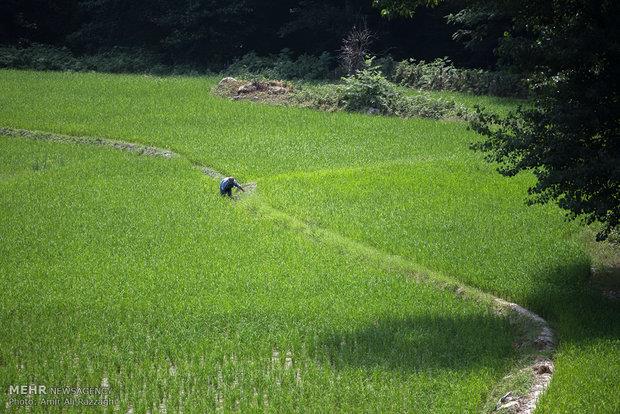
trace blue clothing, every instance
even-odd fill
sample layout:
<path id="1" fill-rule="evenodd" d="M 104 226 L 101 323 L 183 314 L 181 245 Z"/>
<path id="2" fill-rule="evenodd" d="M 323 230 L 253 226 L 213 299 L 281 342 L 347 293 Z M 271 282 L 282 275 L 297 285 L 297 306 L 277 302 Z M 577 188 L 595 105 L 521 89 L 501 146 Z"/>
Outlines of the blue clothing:
<path id="1" fill-rule="evenodd" d="M 232 194 L 232 188 L 235 187 L 242 189 L 241 185 L 232 177 L 226 177 L 221 180 L 220 185 L 220 192 L 222 195 L 226 195 L 231 196 Z"/>

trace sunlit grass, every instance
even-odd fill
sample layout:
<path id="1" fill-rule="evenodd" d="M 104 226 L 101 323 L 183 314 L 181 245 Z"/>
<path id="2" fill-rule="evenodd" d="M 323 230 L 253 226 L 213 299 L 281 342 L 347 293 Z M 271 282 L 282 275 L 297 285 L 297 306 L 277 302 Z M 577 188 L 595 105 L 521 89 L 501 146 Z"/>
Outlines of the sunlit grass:
<path id="1" fill-rule="evenodd" d="M 494 293 L 526 305 L 536 305 L 528 299 L 539 290 L 554 289 L 554 284 L 571 285 L 579 282 L 579 276 L 588 271 L 589 259 L 574 236 L 580 231 L 576 224 L 567 225 L 558 210 L 552 207 L 528 207 L 523 204 L 527 185 L 533 181 L 524 175 L 507 181 L 488 166 L 450 159 L 436 159 L 405 162 L 377 167 L 334 170 L 284 175 L 258 181 L 261 192 L 274 207 L 282 209 L 319 226 L 329 228 L 355 239 L 366 242 L 386 252 L 399 255 Z M 554 269 L 569 265 L 564 281 L 553 280 L 551 273 Z"/>
<path id="2" fill-rule="evenodd" d="M 505 116 L 508 112 L 516 110 L 518 106 L 527 106 L 529 101 L 521 99 L 483 95 L 476 95 L 467 93 L 450 91 L 423 91 L 406 87 L 398 88 L 404 93 L 408 95 L 413 95 L 424 94 L 434 98 L 439 98 L 457 102 L 469 109 L 473 111 L 478 106 L 492 112 Z"/>
<path id="3" fill-rule="evenodd" d="M 389 166 L 337 170 L 280 176 L 259 181 L 262 193 L 272 205 L 300 217 L 316 226 L 325 227 L 393 254 L 397 254 L 530 308 L 547 318 L 559 334 L 560 344 L 556 358 L 557 372 L 568 371 L 554 379 L 541 404 L 541 412 L 587 412 L 594 407 L 594 412 L 616 412 L 620 406 L 620 400 L 615 397 L 614 390 L 620 380 L 618 305 L 602 297 L 588 282 L 590 260 L 580 242 L 580 227 L 575 223 L 567 224 L 558 209 L 552 206 L 527 207 L 523 203 L 531 177 L 521 176 L 506 181 L 487 166 L 450 160 L 435 160 L 397 164 Z"/>
<path id="4" fill-rule="evenodd" d="M 462 124 L 424 120 L 408 120 L 341 113 L 333 114 L 306 109 L 278 107 L 249 102 L 235 102 L 212 96 L 210 92 L 218 78 L 161 78 L 138 76 L 0 71 L 2 78 L 0 98 L 0 125 L 70 134 L 97 135 L 170 147 L 194 160 L 198 160 L 225 173 L 235 174 L 245 178 L 312 169 L 359 166 L 413 157 L 455 156 L 472 157 L 466 145 L 475 135 L 465 132 Z"/>
<path id="5" fill-rule="evenodd" d="M 406 120 L 343 113 L 331 114 L 307 110 L 228 101 L 209 95 L 216 78 L 179 78 L 0 71 L 0 125 L 73 134 L 104 136 L 168 147 L 223 172 L 239 176 L 242 181 L 259 180 L 256 202 L 267 202 L 315 226 L 328 228 L 388 253 L 397 254 L 529 307 L 549 319 L 561 342 L 556 357 L 557 373 L 539 408 L 544 412 L 599 412 L 619 412 L 620 400 L 615 396 L 620 373 L 618 305 L 602 298 L 587 283 L 590 260 L 581 243 L 579 225 L 565 223 L 559 210 L 553 207 L 527 207 L 523 203 L 531 177 L 502 178 L 467 147 L 477 137 L 461 122 Z M 325 278 L 312 270 L 310 280 L 334 279 L 336 284 L 327 286 L 320 293 L 336 300 L 355 299 L 345 294 L 337 276 L 342 271 L 357 276 L 367 274 L 365 263 L 358 271 L 340 267 L 343 260 L 358 270 L 358 260 L 324 247 L 311 259 L 272 247 L 266 261 L 250 262 L 242 269 L 250 275 L 269 275 L 259 280 L 270 283 L 269 266 L 298 269 L 325 265 Z M 240 249 L 261 247 L 264 240 L 289 249 L 289 240 L 316 247 L 300 235 L 275 226 L 281 234 L 270 239 L 274 224 L 260 223 L 240 229 L 229 223 L 245 223 L 247 213 L 235 207 L 227 222 L 235 228 L 231 234 L 245 238 Z M 0 184 L 20 181 L 19 175 L 31 176 L 33 165 L 62 164 L 63 156 L 32 150 L 33 157 L 13 168 L 0 165 Z M 186 235 L 198 240 L 217 238 L 215 245 L 235 244 L 217 224 L 204 227 L 188 219 L 187 223 L 202 231 Z M 486 101 L 498 111 L 510 110 L 518 102 L 440 92 L 468 105 Z M 32 230 L 54 218 L 30 207 L 23 211 L 22 223 L 32 222 L 27 210 L 46 218 L 23 226 Z M 409 322 L 389 322 L 379 336 L 391 338 L 389 332 L 408 332 Z M 202 245 L 197 240 L 192 259 L 198 268 L 207 266 Z M 418 393 L 405 384 L 409 397 L 434 399 L 431 385 Z M 205 182 L 200 206 L 220 203 L 209 195 L 215 189 Z M 147 219 L 160 210 L 144 211 L 162 200 L 144 199 L 140 204 Z M 160 217 L 163 228 L 178 220 L 175 208 Z M 112 204 L 120 210 L 137 202 L 128 195 Z M 368 337 L 363 322 L 347 334 L 351 337 Z M 393 388 L 382 384 L 381 392 L 391 396 L 400 383 L 384 378 Z M 160 174 L 151 173 L 135 186 L 148 195 L 145 185 Z M 160 268 L 171 272 L 193 265 L 175 262 Z M 230 273 L 218 269 L 221 280 L 228 280 Z M 187 209 L 188 195 L 176 208 Z M 108 165 L 108 154 L 99 161 L 102 168 Z M 127 246 L 143 239 L 136 233 Z M 14 260 L 15 255 L 2 252 L 6 260 Z M 448 402 L 433 406 L 451 410 Z M 99 192 L 78 195 L 83 200 Z M 308 287 L 300 282 L 295 286 L 302 291 Z M 175 326 L 170 318 L 160 325 Z M 140 263 L 150 263 L 145 252 Z M 17 201 L 9 211 L 19 212 Z M 379 350 L 388 344 L 368 346 Z M 350 396 L 362 390 L 353 386 Z M 169 174 L 177 180 L 177 168 Z M 387 408 L 399 411 L 395 402 Z M 4 241 L 1 248 L 14 249 Z M 393 297 L 384 293 L 383 302 Z M 114 269 L 125 267 L 123 260 Z M 33 187 L 34 198 L 40 187 Z M 33 242 L 26 238 L 23 247 Z M 83 264 L 80 269 L 96 267 Z"/>
<path id="6" fill-rule="evenodd" d="M 0 138 L 2 173 L 0 184 L 0 322 L 0 385 L 29 384 L 98 386 L 106 377 L 123 413 L 132 405 L 138 413 L 164 405 L 170 411 L 255 410 L 441 412 L 476 411 L 495 381 L 514 363 L 509 325 L 482 306 L 415 282 L 405 275 L 386 271 L 378 264 L 353 254 L 342 256 L 326 246 L 222 198 L 213 191 L 214 183 L 181 160 L 154 159 L 88 147 Z"/>

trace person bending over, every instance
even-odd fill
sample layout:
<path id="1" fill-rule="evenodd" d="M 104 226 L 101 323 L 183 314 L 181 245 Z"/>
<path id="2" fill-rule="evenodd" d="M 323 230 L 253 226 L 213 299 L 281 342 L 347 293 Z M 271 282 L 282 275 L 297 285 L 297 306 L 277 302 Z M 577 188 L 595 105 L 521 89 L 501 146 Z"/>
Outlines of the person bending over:
<path id="1" fill-rule="evenodd" d="M 233 187 L 235 187 L 239 189 L 243 192 L 245 191 L 244 190 L 240 184 L 236 181 L 234 177 L 226 177 L 221 180 L 220 185 L 220 193 L 222 196 L 227 195 L 228 197 L 232 197 L 232 191 Z"/>

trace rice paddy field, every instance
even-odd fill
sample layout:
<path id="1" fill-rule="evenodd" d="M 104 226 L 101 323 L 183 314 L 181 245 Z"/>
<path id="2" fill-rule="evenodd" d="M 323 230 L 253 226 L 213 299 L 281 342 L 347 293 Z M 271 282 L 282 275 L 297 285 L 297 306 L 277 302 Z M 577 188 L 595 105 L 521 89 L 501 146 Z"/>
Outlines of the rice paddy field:
<path id="1" fill-rule="evenodd" d="M 0 70 L 0 127 L 109 138 L 167 148 L 181 155 L 170 159 L 143 156 L 103 147 L 0 137 L 0 383 L 0 411 L 86 411 L 92 408 L 10 405 L 7 390 L 11 384 L 96 387 L 108 383 L 113 405 L 97 409 L 109 412 L 379 412 L 456 413 L 488 411 L 496 402 L 489 399 L 500 380 L 520 366 L 517 332 L 505 317 L 499 316 L 483 301 L 467 300 L 415 276 L 426 271 L 523 305 L 547 319 L 558 337 L 553 381 L 539 403 L 536 413 L 620 413 L 620 325 L 618 303 L 601 296 L 588 281 L 592 261 L 582 225 L 566 222 L 556 207 L 523 205 L 532 176 L 502 177 L 467 147 L 477 138 L 463 123 L 322 112 L 224 100 L 210 94 L 218 78 L 168 77 L 36 72 Z M 216 182 L 193 167 L 197 163 L 257 184 L 257 191 L 234 202 L 220 198 Z M 477 100 L 503 112 L 510 103 L 466 96 L 464 105 Z"/>

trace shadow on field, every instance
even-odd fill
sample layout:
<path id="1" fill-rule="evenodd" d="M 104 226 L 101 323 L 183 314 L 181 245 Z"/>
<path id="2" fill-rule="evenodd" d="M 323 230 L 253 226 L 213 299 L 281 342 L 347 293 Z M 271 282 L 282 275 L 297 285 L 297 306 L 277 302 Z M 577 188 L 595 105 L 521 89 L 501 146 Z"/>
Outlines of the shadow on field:
<path id="1" fill-rule="evenodd" d="M 576 261 L 541 272 L 538 283 L 532 287 L 526 299 L 526 306 L 546 319 L 556 332 L 560 342 L 571 343 L 587 342 L 595 338 L 620 338 L 620 301 L 605 297 L 598 286 L 594 285 L 590 279 L 589 263 L 577 260 Z"/>
<path id="2" fill-rule="evenodd" d="M 380 367 L 406 372 L 427 371 L 438 369 L 466 370 L 479 366 L 493 366 L 502 365 L 508 359 L 515 355 L 512 346 L 514 338 L 509 325 L 506 320 L 489 315 L 485 316 L 458 317 L 452 318 L 427 316 L 402 319 L 384 319 L 350 332 L 335 333 L 323 340 L 322 346 L 332 364 L 337 368 L 345 366 L 357 366 L 369 368 Z"/>

